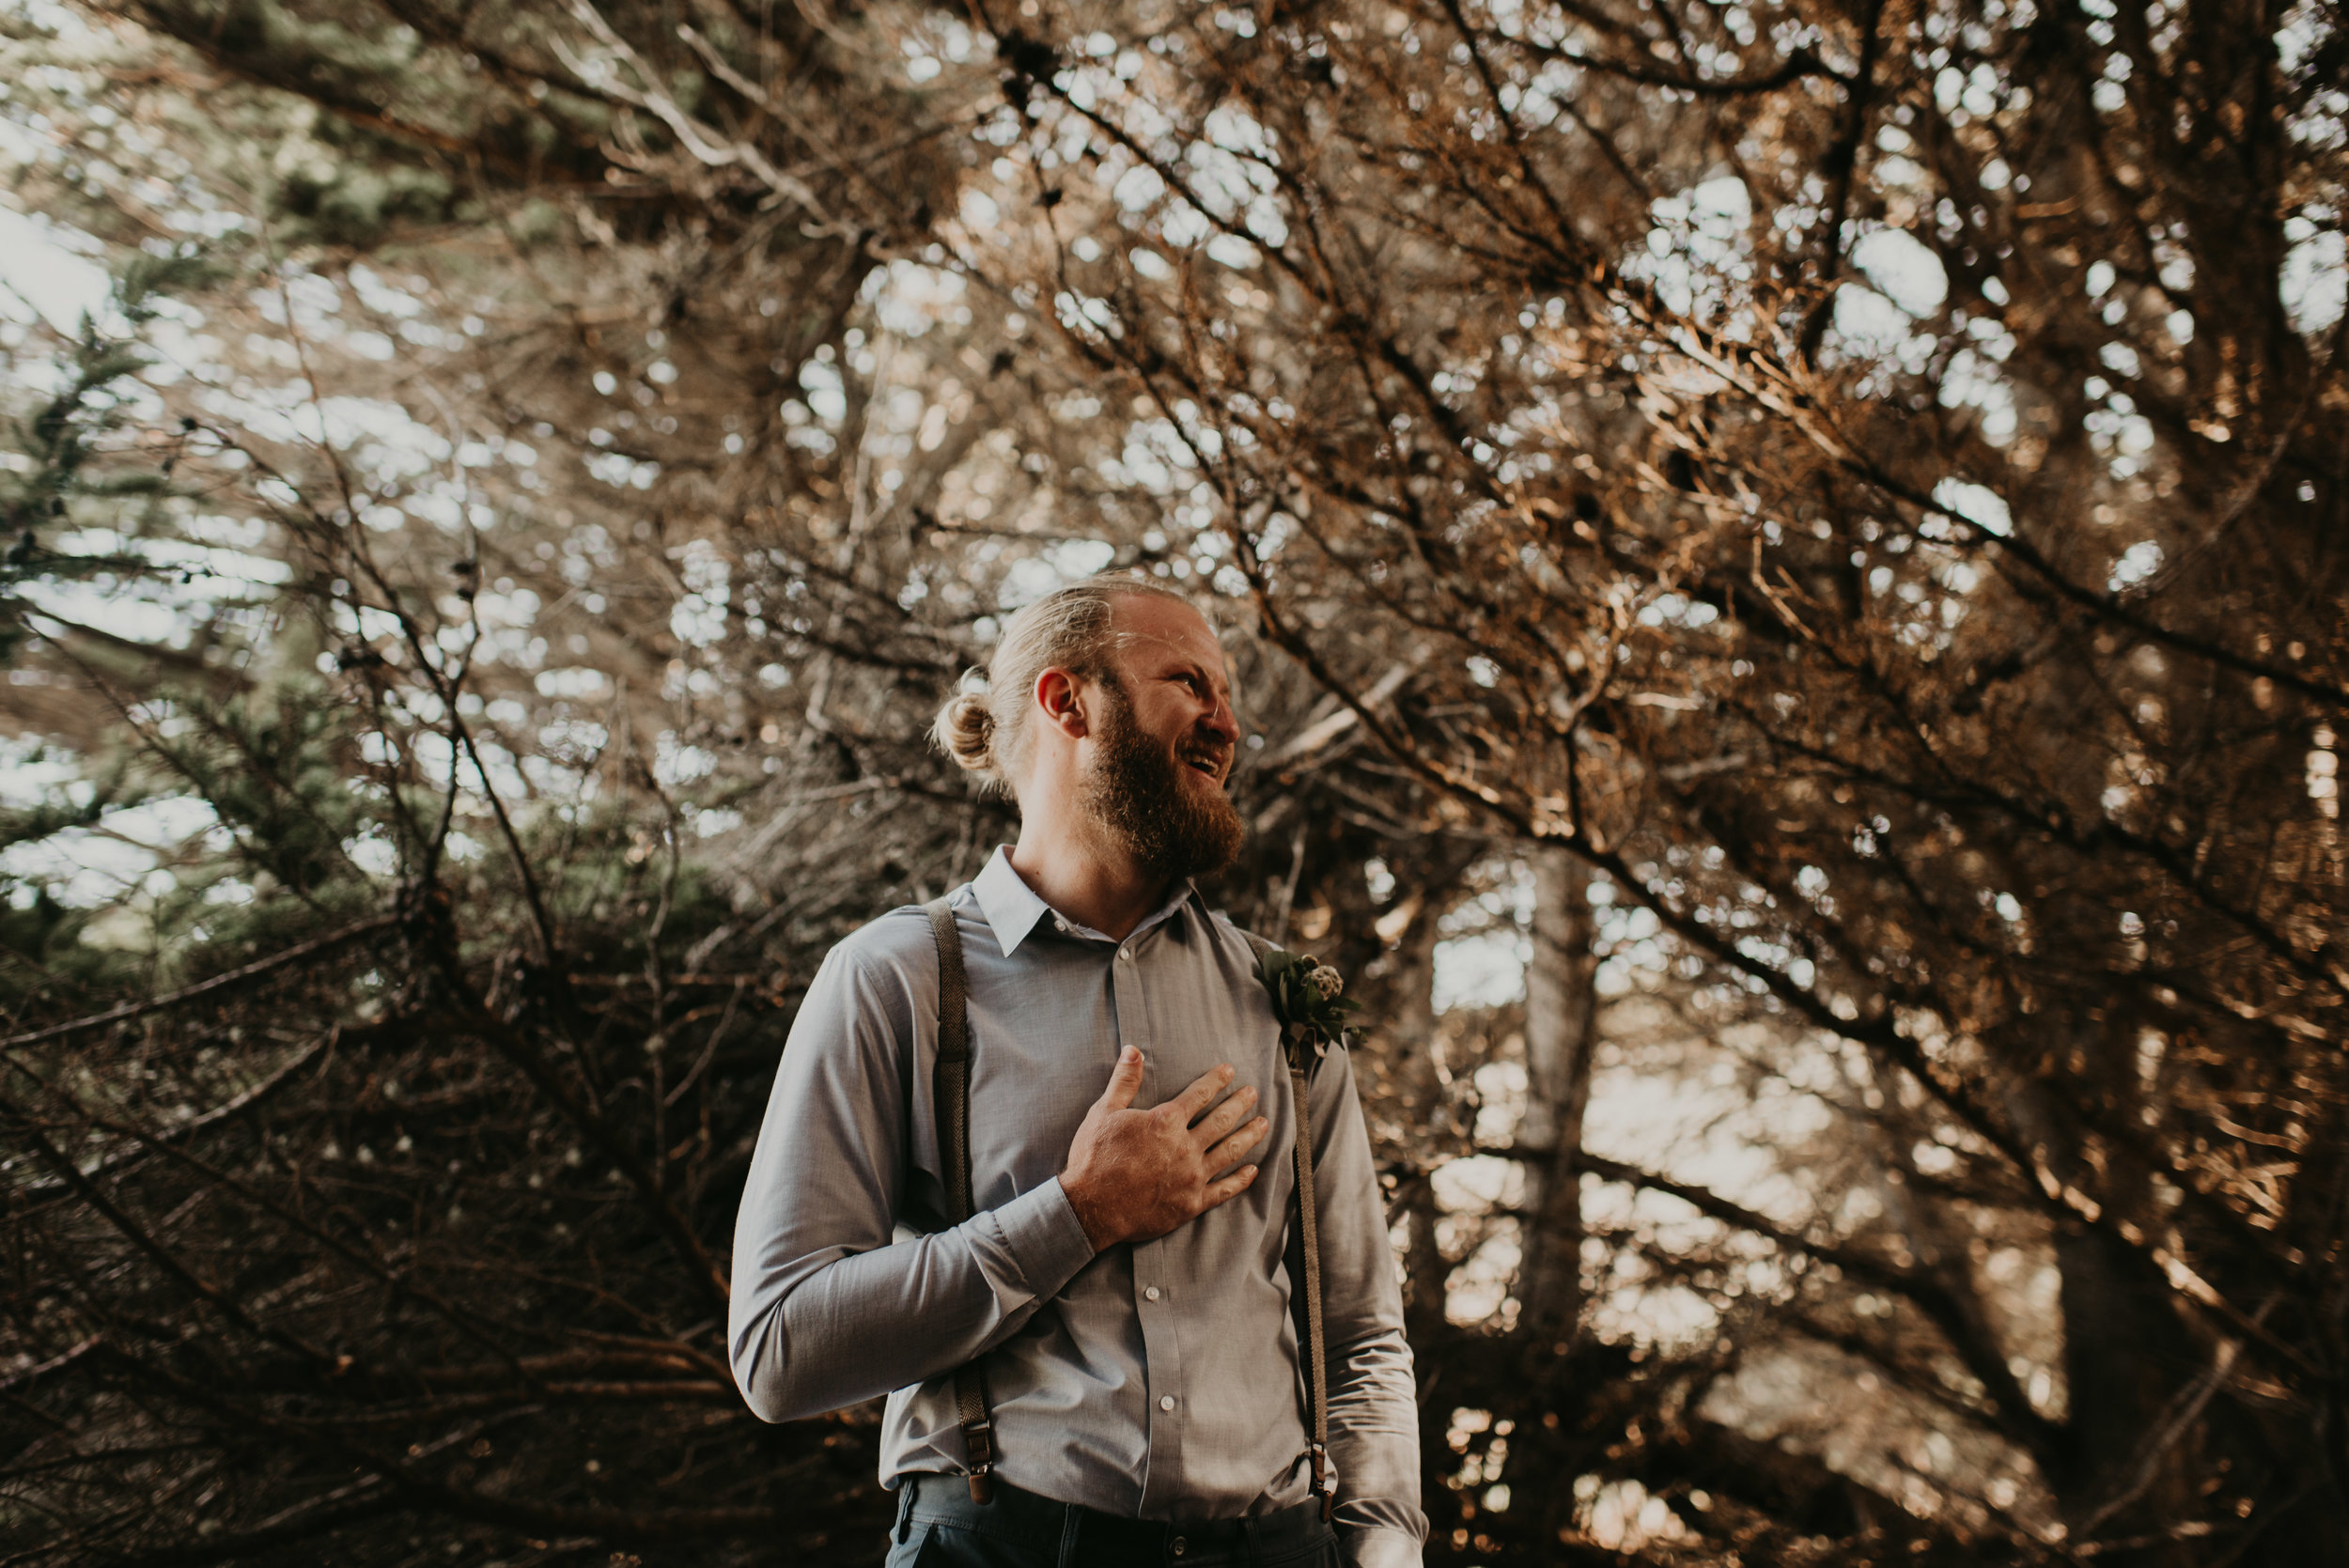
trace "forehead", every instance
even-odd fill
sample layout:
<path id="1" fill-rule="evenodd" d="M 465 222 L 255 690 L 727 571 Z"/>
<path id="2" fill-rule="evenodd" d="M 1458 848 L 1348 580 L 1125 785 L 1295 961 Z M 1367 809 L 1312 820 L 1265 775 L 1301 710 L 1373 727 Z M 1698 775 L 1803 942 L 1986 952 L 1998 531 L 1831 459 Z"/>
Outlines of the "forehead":
<path id="1" fill-rule="evenodd" d="M 1122 654 L 1126 660 L 1182 658 L 1221 673 L 1224 667 L 1221 645 L 1202 613 L 1186 604 L 1154 595 L 1129 595 L 1113 601 L 1112 619 Z"/>

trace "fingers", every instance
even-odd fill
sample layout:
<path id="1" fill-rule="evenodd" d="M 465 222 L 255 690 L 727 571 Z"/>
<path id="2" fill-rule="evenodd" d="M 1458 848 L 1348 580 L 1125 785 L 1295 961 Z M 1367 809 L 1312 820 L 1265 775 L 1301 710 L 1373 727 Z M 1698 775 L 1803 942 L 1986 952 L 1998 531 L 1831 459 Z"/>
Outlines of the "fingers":
<path id="1" fill-rule="evenodd" d="M 1236 1070 L 1226 1063 L 1202 1075 L 1172 1100 L 1167 1102 L 1170 1109 L 1179 1112 L 1183 1124 L 1187 1126 L 1210 1105 L 1230 1080 Z"/>
<path id="2" fill-rule="evenodd" d="M 1209 1171 L 1222 1171 L 1240 1159 L 1264 1140 L 1269 1129 L 1268 1120 L 1258 1116 L 1209 1148 L 1204 1157 L 1205 1168 Z"/>
<path id="3" fill-rule="evenodd" d="M 1250 1085 L 1236 1090 L 1209 1111 L 1190 1129 L 1197 1145 L 1204 1149 L 1231 1132 L 1255 1107 L 1258 1093 Z"/>
<path id="4" fill-rule="evenodd" d="M 1123 1110 L 1130 1105 L 1143 1082 L 1144 1068 L 1143 1055 L 1139 1049 L 1129 1046 L 1123 1048 L 1098 1104 L 1108 1110 Z"/>
<path id="5" fill-rule="evenodd" d="M 1216 1207 L 1228 1201 L 1252 1185 L 1258 1172 L 1258 1167 L 1252 1164 L 1206 1186 L 1201 1212 Z"/>

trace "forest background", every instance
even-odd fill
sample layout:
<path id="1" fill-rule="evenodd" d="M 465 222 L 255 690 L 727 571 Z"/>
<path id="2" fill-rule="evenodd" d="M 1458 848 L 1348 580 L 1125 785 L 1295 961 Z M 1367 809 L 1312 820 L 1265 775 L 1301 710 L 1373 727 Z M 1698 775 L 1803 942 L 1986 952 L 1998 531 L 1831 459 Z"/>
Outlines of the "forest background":
<path id="1" fill-rule="evenodd" d="M 1019 602 L 1102 567 L 1188 583 L 1221 615 L 1240 689 L 1247 858 L 1209 892 L 1243 924 L 1340 964 L 1370 1008 L 1358 1053 L 1419 1363 L 1432 1562 L 2304 1564 L 2349 1560 L 2341 730 L 2348 699 L 2349 390 L 2342 376 L 2348 32 L 2319 0 L 1377 0 L 1357 4 L 874 0 L 15 0 L 0 16 L 5 563 L 0 565 L 0 1558 L 14 1565 L 872 1562 L 880 1549 L 872 1410 L 768 1429 L 741 1408 L 721 1346 L 729 1231 L 765 1093 L 802 986 L 844 931 L 970 876 L 1016 823 L 925 745 L 926 718 Z"/>

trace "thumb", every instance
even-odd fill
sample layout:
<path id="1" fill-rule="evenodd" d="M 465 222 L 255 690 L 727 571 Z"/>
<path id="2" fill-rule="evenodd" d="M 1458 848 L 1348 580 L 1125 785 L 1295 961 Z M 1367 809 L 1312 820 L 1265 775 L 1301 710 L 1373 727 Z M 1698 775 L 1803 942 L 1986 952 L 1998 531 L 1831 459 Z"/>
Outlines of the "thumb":
<path id="1" fill-rule="evenodd" d="M 1101 1108 L 1111 1110 L 1122 1110 L 1129 1106 L 1139 1091 L 1143 1077 L 1144 1063 L 1142 1051 L 1128 1045 L 1122 1049 L 1108 1084 L 1098 1103 Z"/>

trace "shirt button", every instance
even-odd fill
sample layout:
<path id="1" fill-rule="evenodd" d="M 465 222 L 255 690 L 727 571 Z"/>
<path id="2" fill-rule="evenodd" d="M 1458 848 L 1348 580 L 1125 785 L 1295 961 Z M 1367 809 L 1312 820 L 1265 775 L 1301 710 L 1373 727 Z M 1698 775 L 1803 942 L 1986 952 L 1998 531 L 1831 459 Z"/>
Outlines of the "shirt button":
<path id="1" fill-rule="evenodd" d="M 1131 949 L 1121 948 L 1117 955 L 1121 960 L 1131 961 L 1133 955 Z"/>
<path id="2" fill-rule="evenodd" d="M 1155 1302 L 1160 1298 L 1162 1293 L 1159 1287 L 1152 1285 L 1147 1287 L 1144 1292 L 1145 1299 Z"/>
<path id="3" fill-rule="evenodd" d="M 1185 1538 L 1180 1536 L 1175 1536 L 1170 1542 L 1169 1548 L 1172 1555 L 1178 1557 L 1183 1556 L 1187 1550 L 1187 1542 Z"/>
<path id="4" fill-rule="evenodd" d="M 1161 1396 L 1159 1402 L 1161 1410 L 1170 1412 L 1174 1409 L 1176 1402 L 1174 1396 L 1168 1394 Z"/>

